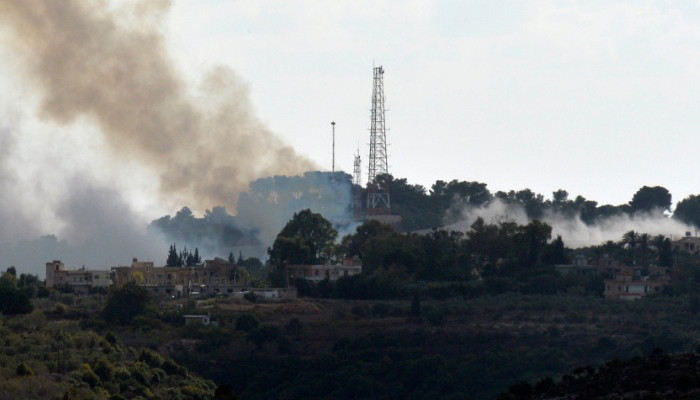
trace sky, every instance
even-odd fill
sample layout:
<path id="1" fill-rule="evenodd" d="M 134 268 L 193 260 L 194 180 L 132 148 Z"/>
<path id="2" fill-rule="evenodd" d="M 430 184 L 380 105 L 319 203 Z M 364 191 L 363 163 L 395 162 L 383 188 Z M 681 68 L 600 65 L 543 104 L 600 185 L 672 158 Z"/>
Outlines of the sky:
<path id="1" fill-rule="evenodd" d="M 175 1 L 166 26 L 171 47 L 180 67 L 195 81 L 202 71 L 222 63 L 232 68 L 247 83 L 256 113 L 281 138 L 324 168 L 331 169 L 331 120 L 336 122 L 336 168 L 352 171 L 353 154 L 359 149 L 367 172 L 372 66 L 384 66 L 390 173 L 429 188 L 439 178 L 486 182 L 492 191 L 529 188 L 548 197 L 559 187 L 603 204 L 627 203 L 640 187 L 660 185 L 672 191 L 674 202 L 699 191 L 697 177 L 700 83 L 700 2 L 696 1 L 400 1 Z"/>
<path id="2" fill-rule="evenodd" d="M 699 192 L 697 167 L 700 94 L 700 1 L 414 1 L 366 0 L 340 1 L 108 0 L 23 3 L 18 0 L 0 0 L 0 45 L 0 245 L 56 233 L 52 246 L 63 240 L 94 250 L 106 266 L 134 256 L 156 259 L 164 242 L 152 247 L 141 235 L 150 221 L 189 205 L 197 214 L 220 204 L 235 212 L 236 197 L 251 180 L 270 174 L 299 174 L 310 168 L 331 170 L 331 120 L 336 122 L 336 169 L 352 172 L 353 155 L 359 150 L 366 182 L 373 66 L 383 66 L 387 113 L 390 174 L 428 188 L 437 180 L 485 181 L 491 191 L 531 189 L 548 197 L 558 188 L 606 204 L 626 204 L 640 187 L 661 185 L 672 193 L 674 202 Z M 118 241 L 113 255 L 101 256 Z"/>

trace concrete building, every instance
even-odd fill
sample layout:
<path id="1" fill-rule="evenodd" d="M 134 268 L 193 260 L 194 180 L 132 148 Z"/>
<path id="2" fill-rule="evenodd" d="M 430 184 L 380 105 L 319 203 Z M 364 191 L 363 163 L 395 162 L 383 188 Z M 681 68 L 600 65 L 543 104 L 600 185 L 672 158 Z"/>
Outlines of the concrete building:
<path id="1" fill-rule="evenodd" d="M 229 294 L 241 288 L 249 285 L 249 276 L 247 272 L 221 259 L 207 260 L 201 265 L 190 267 L 155 267 L 153 262 L 145 262 L 134 259 L 131 266 L 112 267 L 112 272 L 115 285 L 120 287 L 128 283 L 133 282 L 145 287 L 156 293 L 163 293 L 168 295 L 179 296 L 187 295 L 194 293 L 205 295 L 216 294 Z"/>
<path id="2" fill-rule="evenodd" d="M 350 258 L 344 260 L 342 264 L 332 265 L 288 265 L 286 268 L 289 282 L 292 286 L 295 278 L 301 278 L 316 282 L 326 279 L 333 281 L 343 277 L 352 276 L 362 273 L 362 266 L 359 258 Z"/>
<path id="3" fill-rule="evenodd" d="M 66 270 L 63 263 L 59 260 L 55 260 L 46 263 L 46 279 L 45 284 L 48 289 L 68 288 L 77 293 L 89 293 L 92 288 L 108 288 L 112 283 L 110 276 L 110 272 L 106 270 L 89 270 L 84 267 L 77 270 Z"/>
<path id="4" fill-rule="evenodd" d="M 210 324 L 210 316 L 208 315 L 204 315 L 199 314 L 195 315 L 182 315 L 185 320 L 185 324 L 188 325 L 200 324 L 205 326 Z"/>
<path id="5" fill-rule="evenodd" d="M 571 264 L 559 264 L 555 265 L 555 269 L 563 276 L 567 275 L 586 276 L 590 276 L 599 274 L 599 266 L 588 262 L 584 255 L 576 254 Z"/>
<path id="6" fill-rule="evenodd" d="M 668 267 L 646 267 L 648 268 L 632 267 L 619 267 L 619 268 L 613 279 L 604 280 L 605 290 L 604 295 L 606 299 L 636 300 L 650 294 L 659 292 L 669 283 L 671 271 Z M 643 275 L 646 271 L 647 275 Z"/>
<path id="7" fill-rule="evenodd" d="M 700 237 L 696 236 L 692 236 L 692 232 L 686 232 L 685 236 L 678 240 L 672 242 L 672 249 L 675 251 L 680 251 L 691 254 L 696 254 L 700 253 Z"/>

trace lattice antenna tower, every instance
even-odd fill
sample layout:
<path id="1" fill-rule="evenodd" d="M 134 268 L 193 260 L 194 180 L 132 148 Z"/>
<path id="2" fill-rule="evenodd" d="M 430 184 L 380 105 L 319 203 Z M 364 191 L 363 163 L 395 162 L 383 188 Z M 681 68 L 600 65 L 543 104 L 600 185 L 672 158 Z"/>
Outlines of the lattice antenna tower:
<path id="1" fill-rule="evenodd" d="M 353 184 L 361 187 L 362 183 L 361 182 L 361 159 L 359 149 L 359 147 L 354 157 L 353 181 Z"/>
<path id="2" fill-rule="evenodd" d="M 377 177 L 381 175 L 388 175 L 388 158 L 385 123 L 385 101 L 383 79 L 384 70 L 382 66 L 373 68 L 373 82 L 372 101 L 370 129 L 370 146 L 368 170 L 368 187 L 367 210 L 367 214 L 389 214 L 390 206 L 389 192 L 385 182 L 378 182 Z"/>
<path id="3" fill-rule="evenodd" d="M 356 154 L 354 157 L 353 182 L 353 213 L 354 217 L 358 220 L 362 218 L 361 185 L 361 159 L 359 150 L 359 146 Z"/>

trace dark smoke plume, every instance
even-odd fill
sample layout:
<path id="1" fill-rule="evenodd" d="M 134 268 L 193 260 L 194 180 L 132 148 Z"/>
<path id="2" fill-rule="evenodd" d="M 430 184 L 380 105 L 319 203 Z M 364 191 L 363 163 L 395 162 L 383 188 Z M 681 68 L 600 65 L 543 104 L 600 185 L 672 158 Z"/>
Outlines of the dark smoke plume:
<path id="1" fill-rule="evenodd" d="M 40 116 L 45 120 L 67 125 L 79 119 L 91 121 L 99 127 L 112 151 L 129 162 L 141 162 L 158 171 L 162 197 L 168 204 L 188 204 L 199 211 L 221 204 L 233 211 L 239 193 L 255 178 L 280 174 L 296 174 L 313 168 L 312 163 L 297 154 L 268 131 L 252 113 L 245 85 L 228 69 L 218 68 L 209 73 L 195 92 L 190 92 L 166 51 L 165 39 L 158 26 L 171 5 L 169 1 L 144 1 L 127 3 L 128 10 L 116 8 L 106 1 L 82 1 L 74 0 L 46 1 L 0 0 L 0 19 L 5 41 L 18 55 L 19 66 L 41 97 Z"/>

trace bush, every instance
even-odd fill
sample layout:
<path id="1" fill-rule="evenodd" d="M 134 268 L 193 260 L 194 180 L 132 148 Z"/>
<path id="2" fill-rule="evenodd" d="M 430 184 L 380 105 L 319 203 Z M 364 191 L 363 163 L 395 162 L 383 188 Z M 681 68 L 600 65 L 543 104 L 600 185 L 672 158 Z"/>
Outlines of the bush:
<path id="1" fill-rule="evenodd" d="M 249 314 L 242 314 L 236 321 L 236 330 L 248 332 L 258 327 L 258 322 L 253 315 Z"/>
<path id="2" fill-rule="evenodd" d="M 91 388 L 95 388 L 96 386 L 100 384 L 100 379 L 98 375 L 93 371 L 89 364 L 83 364 L 82 369 L 82 380 L 88 384 Z"/>
<path id="3" fill-rule="evenodd" d="M 428 312 L 426 317 L 430 323 L 434 326 L 440 326 L 444 325 L 445 321 L 445 314 L 443 310 L 438 309 L 434 309 L 429 312 Z"/>
<path id="4" fill-rule="evenodd" d="M 162 365 L 162 369 L 169 375 L 175 375 L 184 376 L 187 374 L 187 370 L 183 367 L 174 362 L 172 359 L 166 359 Z"/>
<path id="5" fill-rule="evenodd" d="M 270 342 L 275 340 L 279 335 L 279 330 L 277 327 L 270 325 L 264 325 L 250 331 L 248 334 L 248 340 L 253 342 L 260 349 L 266 342 Z"/>
<path id="6" fill-rule="evenodd" d="M 16 368 L 15 372 L 17 376 L 29 376 L 34 374 L 34 372 L 31 367 L 30 367 L 25 363 L 20 363 Z"/>
<path id="7" fill-rule="evenodd" d="M 95 364 L 94 371 L 99 377 L 103 382 L 108 382 L 114 379 L 114 367 L 104 356 Z"/>
<path id="8" fill-rule="evenodd" d="M 362 318 L 366 317 L 370 315 L 370 310 L 368 306 L 366 305 L 354 305 L 351 309 L 351 313 L 358 318 Z"/>
<path id="9" fill-rule="evenodd" d="M 101 315 L 106 321 L 124 325 L 131 323 L 134 318 L 145 313 L 149 304 L 149 292 L 144 288 L 140 287 L 133 283 L 129 283 L 121 288 L 113 290 L 108 297 L 107 303 L 102 311 Z"/>
<path id="10" fill-rule="evenodd" d="M 0 286 L 0 312 L 7 315 L 24 314 L 31 312 L 34 308 L 31 304 L 29 296 L 22 290 L 3 282 Z"/>
<path id="11" fill-rule="evenodd" d="M 140 354 L 139 360 L 144 362 L 153 368 L 159 368 L 164 364 L 164 359 L 157 353 L 151 350 L 143 349 Z"/>
<path id="12" fill-rule="evenodd" d="M 389 312 L 389 306 L 383 303 L 377 303 L 372 306 L 372 313 L 376 316 L 382 318 L 386 317 Z"/>
<path id="13" fill-rule="evenodd" d="M 111 332 L 107 332 L 105 335 L 105 339 L 110 345 L 115 346 L 117 343 L 117 339 L 115 335 Z"/>
<path id="14" fill-rule="evenodd" d="M 295 336 L 299 336 L 301 333 L 303 328 L 303 324 L 302 323 L 298 318 L 295 317 L 290 319 L 286 327 L 286 333 L 289 335 Z"/>
<path id="15" fill-rule="evenodd" d="M 246 292 L 243 297 L 246 300 L 252 303 L 256 303 L 258 299 L 257 295 L 253 292 Z"/>

